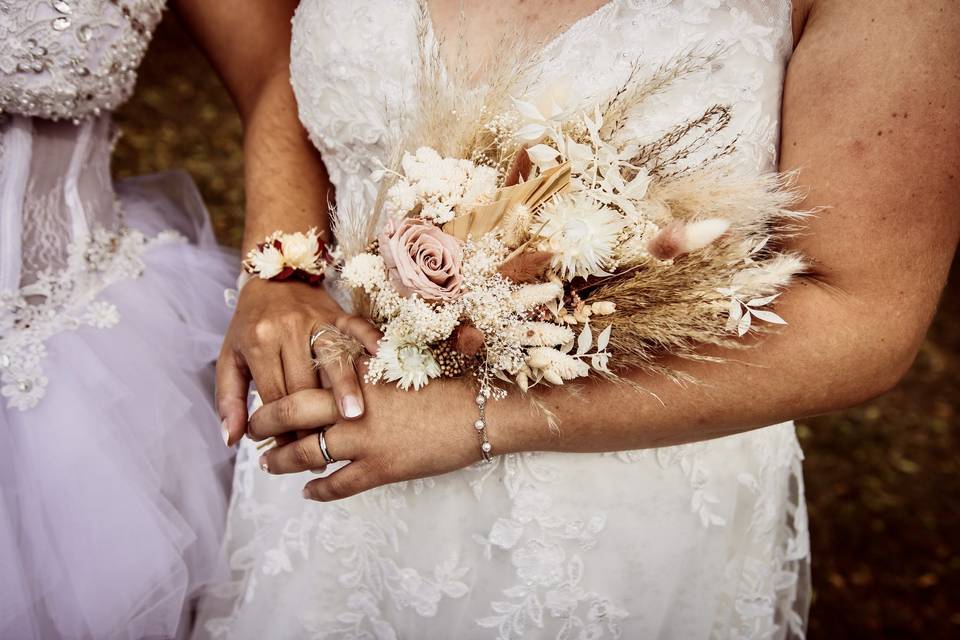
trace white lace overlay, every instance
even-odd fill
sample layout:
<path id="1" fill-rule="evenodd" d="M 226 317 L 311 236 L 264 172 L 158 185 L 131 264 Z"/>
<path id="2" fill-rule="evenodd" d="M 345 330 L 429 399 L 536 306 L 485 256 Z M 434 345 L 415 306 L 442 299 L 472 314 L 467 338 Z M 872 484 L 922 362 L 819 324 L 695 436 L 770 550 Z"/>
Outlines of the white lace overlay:
<path id="1" fill-rule="evenodd" d="M 175 232 L 163 233 L 149 240 L 137 231 L 110 232 L 98 228 L 89 238 L 69 246 L 66 268 L 58 271 L 48 270 L 40 272 L 33 283 L 17 291 L 0 293 L 0 394 L 7 398 L 8 407 L 26 410 L 36 405 L 44 394 L 49 379 L 43 373 L 42 362 L 46 352 L 45 341 L 58 333 L 83 327 L 107 328 L 119 323 L 120 314 L 113 304 L 95 299 L 101 291 L 118 280 L 138 277 L 143 271 L 142 253 L 154 244 L 186 240 Z"/>
<path id="2" fill-rule="evenodd" d="M 238 461 L 228 535 L 233 580 L 219 586 L 203 608 L 201 635 L 228 638 L 622 638 L 779 638 L 803 636 L 807 608 L 809 548 L 801 469 L 802 455 L 790 423 L 718 440 L 653 450 L 606 454 L 522 454 L 427 480 L 389 486 L 334 504 L 306 503 L 299 490 L 310 477 L 270 477 L 256 468 L 257 452 L 245 443 Z M 616 86 L 639 56 L 654 65 L 692 46 L 719 46 L 725 53 L 708 74 L 681 83 L 630 123 L 635 136 L 647 136 L 714 103 L 732 104 L 740 162 L 763 169 L 774 168 L 778 142 L 780 93 L 791 46 L 789 2 L 756 0 L 614 0 L 569 28 L 547 46 L 552 70 L 584 98 Z M 416 46 L 414 0 L 369 0 L 347 3 L 304 0 L 294 20 L 292 75 L 302 121 L 323 155 L 339 197 L 368 205 L 375 191 L 370 179 L 412 101 Z"/>

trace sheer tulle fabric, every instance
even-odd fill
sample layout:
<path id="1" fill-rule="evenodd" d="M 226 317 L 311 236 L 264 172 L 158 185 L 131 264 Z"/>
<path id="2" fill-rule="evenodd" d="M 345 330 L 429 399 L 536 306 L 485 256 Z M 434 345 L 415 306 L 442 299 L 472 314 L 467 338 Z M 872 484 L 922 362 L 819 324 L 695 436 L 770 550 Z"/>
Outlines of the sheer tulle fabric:
<path id="1" fill-rule="evenodd" d="M 120 323 L 105 330 L 89 327 L 63 331 L 48 340 L 44 370 L 50 381 L 44 399 L 31 410 L 0 409 L 0 445 L 6 454 L 0 473 L 0 637 L 21 639 L 173 637 L 192 594 L 217 576 L 229 473 L 229 453 L 220 440 L 217 417 L 212 400 L 212 366 L 229 316 L 222 295 L 234 276 L 234 258 L 217 249 L 194 187 L 183 174 L 168 174 L 119 183 L 118 192 L 127 223 L 149 235 L 172 227 L 187 235 L 190 241 L 160 244 L 145 250 L 143 276 L 112 284 L 97 297 L 118 307 Z"/>

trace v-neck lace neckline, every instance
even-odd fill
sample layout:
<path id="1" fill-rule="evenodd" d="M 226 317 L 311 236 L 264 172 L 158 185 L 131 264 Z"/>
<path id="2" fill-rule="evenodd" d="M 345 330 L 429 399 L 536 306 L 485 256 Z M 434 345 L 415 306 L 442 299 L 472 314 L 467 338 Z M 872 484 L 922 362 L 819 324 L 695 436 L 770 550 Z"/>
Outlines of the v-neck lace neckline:
<path id="1" fill-rule="evenodd" d="M 585 25 L 599 19 L 610 11 L 618 4 L 620 0 L 607 0 L 606 2 L 561 29 L 541 46 L 534 49 L 533 56 L 542 58 L 548 52 L 560 44 L 573 33 L 579 30 Z M 429 0 L 412 0 L 416 4 L 420 4 L 426 24 L 426 32 L 429 42 L 436 44 L 439 63 L 445 76 L 450 78 L 450 68 L 441 46 L 441 41 L 434 21 L 432 9 Z M 482 74 L 484 64 L 478 68 L 469 70 L 471 79 L 467 84 L 472 90 L 485 85 L 486 81 Z M 422 47 L 422 42 L 417 44 Z"/>

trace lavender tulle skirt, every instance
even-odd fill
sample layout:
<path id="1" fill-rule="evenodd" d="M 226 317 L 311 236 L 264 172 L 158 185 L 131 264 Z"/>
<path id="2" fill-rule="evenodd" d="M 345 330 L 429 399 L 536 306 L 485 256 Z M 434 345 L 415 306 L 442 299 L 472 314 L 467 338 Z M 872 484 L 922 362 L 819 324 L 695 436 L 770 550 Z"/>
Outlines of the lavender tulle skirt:
<path id="1" fill-rule="evenodd" d="M 45 374 L 49 379 L 45 397 L 32 410 L 0 409 L 0 443 L 5 457 L 0 469 L 0 638 L 167 638 L 188 632 L 192 600 L 206 583 L 217 580 L 231 466 L 230 453 L 221 441 L 213 397 L 213 364 L 229 317 L 222 293 L 235 277 L 236 258 L 217 247 L 195 188 L 183 173 L 145 177 L 116 185 L 128 224 L 150 235 L 172 227 L 188 237 L 188 242 L 152 245 L 143 255 L 144 275 L 112 284 L 98 296 L 119 309 L 120 323 L 107 329 L 87 328 L 63 331 L 46 341 Z"/>

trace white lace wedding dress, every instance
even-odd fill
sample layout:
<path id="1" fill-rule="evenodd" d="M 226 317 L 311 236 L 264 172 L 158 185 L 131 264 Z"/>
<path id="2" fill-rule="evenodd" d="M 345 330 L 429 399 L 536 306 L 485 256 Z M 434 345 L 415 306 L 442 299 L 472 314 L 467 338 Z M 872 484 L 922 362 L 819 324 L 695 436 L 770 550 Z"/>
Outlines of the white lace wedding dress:
<path id="1" fill-rule="evenodd" d="M 799 445 L 789 422 L 718 440 L 668 448 L 607 454 L 515 454 L 444 476 L 387 487 L 330 505 L 305 502 L 299 490 L 311 476 L 273 477 L 260 472 L 250 443 L 242 448 L 236 472 L 227 541 L 234 578 L 205 602 L 199 635 L 226 638 L 780 638 L 803 636 L 809 595 L 809 548 Z M 546 46 L 553 71 L 584 97 L 618 84 L 638 57 L 654 64 L 693 46 L 723 42 L 726 54 L 708 72 L 684 82 L 632 123 L 641 137 L 718 102 L 734 105 L 739 161 L 767 171 L 776 167 L 781 89 L 792 44 L 789 1 L 780 0 L 614 0 L 570 27 Z M 369 202 L 375 189 L 369 178 L 412 98 L 418 43 L 415 33 L 415 0 L 367 0 L 352 2 L 304 0 L 293 21 L 292 76 L 302 120 L 322 154 L 339 197 Z"/>

